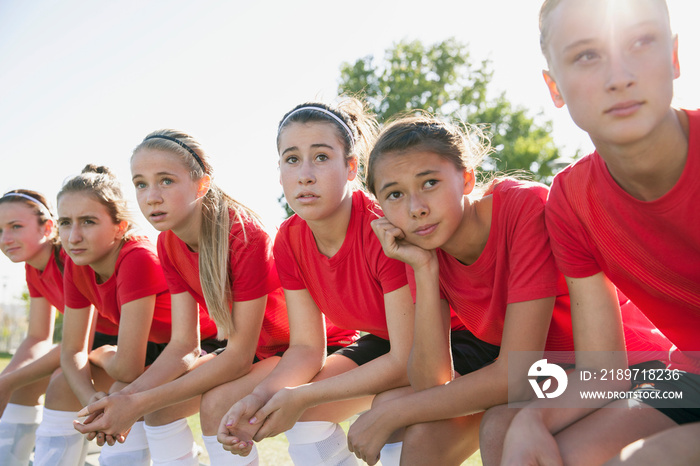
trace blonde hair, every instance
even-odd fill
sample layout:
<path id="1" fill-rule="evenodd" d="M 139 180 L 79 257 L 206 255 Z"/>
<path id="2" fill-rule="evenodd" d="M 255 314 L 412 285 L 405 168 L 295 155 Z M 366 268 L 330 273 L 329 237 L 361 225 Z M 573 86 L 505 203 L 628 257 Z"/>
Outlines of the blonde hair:
<path id="1" fill-rule="evenodd" d="M 210 315 L 216 324 L 218 331 L 217 338 L 221 339 L 233 334 L 234 330 L 232 315 L 233 296 L 231 288 L 233 281 L 231 274 L 229 260 L 229 246 L 231 222 L 230 215 L 242 226 L 243 241 L 246 241 L 245 220 L 261 221 L 256 213 L 225 193 L 212 181 L 209 189 L 202 200 L 202 220 L 199 235 L 199 259 L 200 281 L 205 301 Z M 190 173 L 191 179 L 195 181 L 201 180 L 205 175 L 213 176 L 213 169 L 208 157 L 197 140 L 190 135 L 173 129 L 162 129 L 151 133 L 134 149 L 133 154 L 143 149 L 155 149 L 171 153 L 177 156 Z"/>
<path id="2" fill-rule="evenodd" d="M 550 14 L 565 0 L 545 0 L 540 9 L 539 19 L 540 43 L 541 50 L 548 63 L 550 59 L 547 49 L 549 44 L 550 24 Z M 666 17 L 670 24 L 670 17 L 666 0 L 657 0 L 663 7 Z"/>

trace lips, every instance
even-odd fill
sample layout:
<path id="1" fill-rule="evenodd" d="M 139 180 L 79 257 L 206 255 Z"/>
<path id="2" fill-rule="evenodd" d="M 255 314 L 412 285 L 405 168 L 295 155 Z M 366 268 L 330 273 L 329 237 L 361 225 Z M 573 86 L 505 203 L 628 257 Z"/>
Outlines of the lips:
<path id="1" fill-rule="evenodd" d="M 637 101 L 624 101 L 616 104 L 606 110 L 605 113 L 616 116 L 626 116 L 630 115 L 634 113 L 642 106 L 643 102 Z"/>
<path id="2" fill-rule="evenodd" d="M 157 221 L 162 219 L 165 217 L 166 213 L 161 211 L 155 211 L 157 212 L 153 212 L 149 215 L 149 219 Z"/>
<path id="3" fill-rule="evenodd" d="M 297 195 L 295 199 L 299 202 L 304 203 L 306 203 L 311 202 L 319 198 L 318 197 L 318 196 L 311 192 L 302 192 Z"/>
<path id="4" fill-rule="evenodd" d="M 418 235 L 419 236 L 426 236 L 434 232 L 439 224 L 435 223 L 437 224 L 431 224 L 422 226 L 414 230 L 414 234 Z"/>

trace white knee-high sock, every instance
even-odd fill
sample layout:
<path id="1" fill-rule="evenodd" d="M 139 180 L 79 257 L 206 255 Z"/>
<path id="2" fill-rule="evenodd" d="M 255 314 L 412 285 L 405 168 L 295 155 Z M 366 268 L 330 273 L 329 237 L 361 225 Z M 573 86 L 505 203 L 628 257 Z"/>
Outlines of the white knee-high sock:
<path id="1" fill-rule="evenodd" d="M 72 421 L 77 418 L 77 412 L 60 411 L 44 408 L 42 421 L 36 431 L 35 466 L 74 466 L 84 463 L 87 450 L 87 441 L 84 435 L 74 430 Z"/>
<path id="2" fill-rule="evenodd" d="M 99 458 L 99 464 L 102 466 L 150 466 L 151 462 L 151 458 L 143 420 L 133 425 L 124 443 L 116 443 L 112 446 L 105 444 L 102 449 Z"/>
<path id="3" fill-rule="evenodd" d="M 345 433 L 340 425 L 323 421 L 311 421 L 309 422 L 297 422 L 286 434 L 289 444 L 289 453 L 295 465 L 304 466 L 353 466 L 358 464 L 356 457 L 347 448 L 347 441 Z"/>
<path id="4" fill-rule="evenodd" d="M 152 460 L 154 465 L 158 465 L 167 464 L 171 466 L 198 466 L 197 451 L 197 447 L 186 419 L 180 419 L 168 424 L 161 426 L 153 426 L 145 425 L 145 429 Z"/>
<path id="5" fill-rule="evenodd" d="M 30 456 L 35 442 L 35 433 L 41 421 L 42 413 L 42 406 L 25 406 L 12 403 L 8 403 L 0 420 L 0 464 L 10 466 L 24 466 L 28 465 Z"/>
<path id="6" fill-rule="evenodd" d="M 380 455 L 380 459 L 382 466 L 399 466 L 401 457 L 403 442 L 397 442 L 395 443 L 387 443 L 381 450 Z"/>
<path id="7" fill-rule="evenodd" d="M 235 455 L 228 451 L 224 450 L 222 446 L 218 441 L 216 436 L 203 436 L 202 437 L 210 459 L 211 466 L 227 465 L 228 466 L 256 466 L 259 464 L 257 448 L 255 444 L 248 456 Z"/>

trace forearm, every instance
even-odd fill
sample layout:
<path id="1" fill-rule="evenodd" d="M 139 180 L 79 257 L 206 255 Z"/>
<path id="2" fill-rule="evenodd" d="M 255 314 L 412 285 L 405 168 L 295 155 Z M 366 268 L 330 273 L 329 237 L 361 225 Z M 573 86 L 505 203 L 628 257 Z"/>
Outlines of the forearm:
<path id="1" fill-rule="evenodd" d="M 313 348 L 302 345 L 292 345 L 284 354 L 280 361 L 275 368 L 253 391 L 254 395 L 266 402 L 276 393 L 281 389 L 287 387 L 296 387 L 300 385 L 308 383 L 321 369 L 324 361 L 323 353 L 316 348 Z"/>
<path id="2" fill-rule="evenodd" d="M 363 365 L 332 377 L 303 385 L 298 388 L 298 394 L 308 408 L 326 403 L 374 395 L 392 389 L 408 385 L 408 380 L 405 360 L 401 361 L 392 353 L 387 353 Z"/>
<path id="3" fill-rule="evenodd" d="M 446 383 L 453 379 L 453 371 L 449 340 L 449 315 L 446 311 L 448 306 L 441 303 L 439 292 L 439 280 L 437 259 L 418 269 L 414 269 L 416 284 L 415 322 L 412 348 L 408 364 L 408 376 L 412 387 L 416 390 L 421 390 Z"/>
<path id="4" fill-rule="evenodd" d="M 56 346 L 40 357 L 11 371 L 4 372 L 0 377 L 5 385 L 10 391 L 14 391 L 24 386 L 28 385 L 41 379 L 50 376 L 56 369 L 60 367 L 60 346 Z"/>
<path id="5" fill-rule="evenodd" d="M 192 369 L 200 353 L 198 346 L 193 348 L 188 345 L 184 345 L 178 342 L 171 341 L 148 369 L 140 376 L 126 387 L 120 391 L 123 394 L 130 394 L 145 391 L 172 381 L 176 379 Z"/>
<path id="6" fill-rule="evenodd" d="M 2 372 L 2 374 L 12 371 L 31 363 L 41 358 L 49 352 L 54 346 L 50 340 L 35 338 L 27 336 L 18 347 L 13 356 L 10 362 Z"/>
<path id="7" fill-rule="evenodd" d="M 200 395 L 218 386 L 241 377 L 249 372 L 253 362 L 244 363 L 237 360 L 235 352 L 231 351 L 227 359 L 225 350 L 223 353 L 200 365 L 184 375 L 172 381 L 132 395 L 140 406 L 139 414 L 144 415 Z"/>
<path id="8" fill-rule="evenodd" d="M 87 404 L 93 395 L 97 393 L 92 382 L 90 367 L 87 354 L 83 352 L 71 353 L 66 353 L 64 349 L 61 354 L 61 368 L 66 379 L 73 392 L 84 407 Z"/>

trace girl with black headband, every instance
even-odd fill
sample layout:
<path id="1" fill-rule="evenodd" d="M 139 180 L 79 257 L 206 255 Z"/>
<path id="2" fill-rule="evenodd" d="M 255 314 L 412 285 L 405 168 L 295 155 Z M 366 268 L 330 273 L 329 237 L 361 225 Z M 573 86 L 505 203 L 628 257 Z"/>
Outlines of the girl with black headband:
<path id="1" fill-rule="evenodd" d="M 220 190 L 212 180 L 213 171 L 206 154 L 198 142 L 188 134 L 172 130 L 160 130 L 148 135 L 134 151 L 131 161 L 132 178 L 141 212 L 159 232 L 158 250 L 172 296 L 173 338 L 161 357 L 149 370 L 168 379 L 166 384 L 135 383 L 118 393 L 87 407 L 81 414 L 92 413 L 89 419 L 75 427 L 83 433 L 105 432 L 114 435 L 125 433 L 138 417 L 145 415 L 147 435 L 154 464 L 197 465 L 196 447 L 185 417 L 200 411 L 200 394 L 235 379 L 243 397 L 273 368 L 288 345 L 289 330 L 284 299 L 272 258 L 272 243 L 255 213 Z M 218 421 L 212 425 L 202 422 L 205 443 L 212 459 L 222 449 L 216 440 Z M 200 357 L 200 341 L 203 354 L 225 347 L 225 351 Z M 211 409 L 203 404 L 201 413 Z"/>
<path id="2" fill-rule="evenodd" d="M 82 407 L 139 378 L 167 344 L 171 337 L 170 298 L 154 245 L 146 237 L 137 236 L 117 179 L 106 167 L 87 165 L 80 174 L 65 182 L 58 195 L 58 232 L 66 253 L 63 282 L 65 309 L 61 347 L 61 372 L 52 378 L 47 389 L 43 418 L 37 432 L 34 465 L 80 465 L 85 456 L 85 438 L 73 429 L 73 422 Z M 99 462 L 104 466 L 119 464 L 150 465 L 150 456 L 141 422 L 130 434 L 129 442 L 114 450 L 103 449 Z M 98 315 L 109 321 L 118 331 L 111 335 L 92 334 L 91 327 Z"/>
<path id="3" fill-rule="evenodd" d="M 60 346 L 52 345 L 56 309 L 62 313 L 64 309 L 63 272 L 66 255 L 60 243 L 53 214 L 45 197 L 36 191 L 19 189 L 7 193 L 0 198 L 0 248 L 9 259 L 16 263 L 24 262 L 26 279 L 29 296 L 29 311 L 27 335 L 0 376 L 0 464 L 28 464 L 31 452 L 34 446 L 35 432 L 41 419 L 42 412 L 41 397 L 45 393 L 50 375 L 60 367 Z M 97 332 L 116 336 L 117 327 L 104 319 L 98 319 Z"/>

